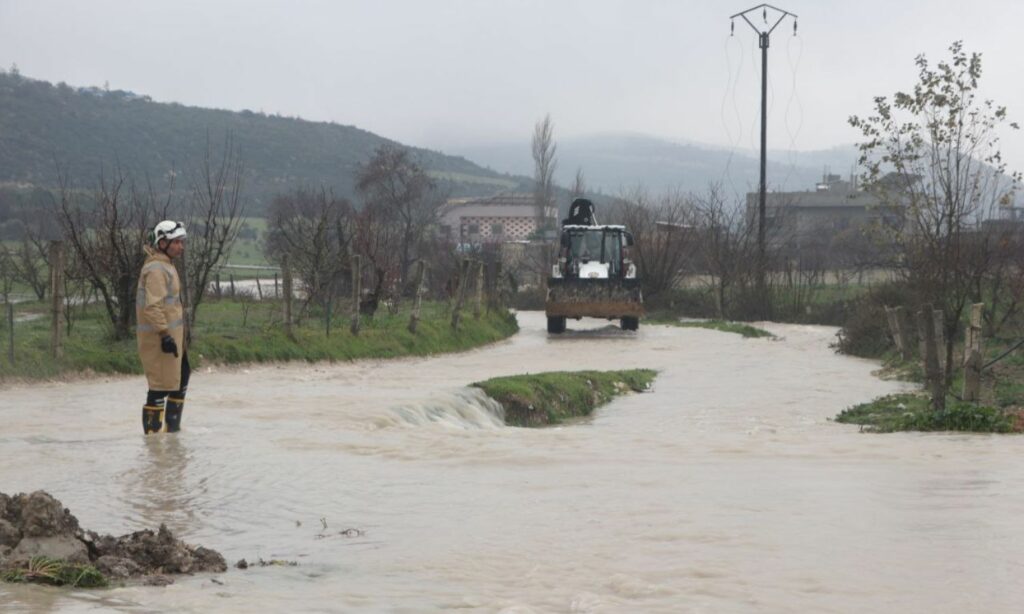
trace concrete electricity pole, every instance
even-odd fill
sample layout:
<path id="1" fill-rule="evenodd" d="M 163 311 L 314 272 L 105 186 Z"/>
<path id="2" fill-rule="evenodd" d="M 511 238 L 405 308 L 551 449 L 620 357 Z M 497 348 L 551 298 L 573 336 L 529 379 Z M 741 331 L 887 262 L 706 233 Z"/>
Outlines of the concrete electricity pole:
<path id="1" fill-rule="evenodd" d="M 757 33 L 762 58 L 760 164 L 759 202 L 758 215 L 758 244 L 757 283 L 762 312 L 767 312 L 766 265 L 766 234 L 765 230 L 766 220 L 766 155 L 767 133 L 766 125 L 767 115 L 767 61 L 770 35 L 781 22 L 788 16 L 793 18 L 793 34 L 796 35 L 797 27 L 797 15 L 767 4 L 762 4 L 731 16 L 731 33 L 734 33 L 735 19 L 740 16 Z M 764 26 L 758 27 L 748 18 L 748 14 L 754 13 L 761 10 Z M 774 24 L 769 25 L 768 13 L 770 9 L 773 13 Z M 762 313 L 762 317 L 767 317 L 768 313 Z"/>

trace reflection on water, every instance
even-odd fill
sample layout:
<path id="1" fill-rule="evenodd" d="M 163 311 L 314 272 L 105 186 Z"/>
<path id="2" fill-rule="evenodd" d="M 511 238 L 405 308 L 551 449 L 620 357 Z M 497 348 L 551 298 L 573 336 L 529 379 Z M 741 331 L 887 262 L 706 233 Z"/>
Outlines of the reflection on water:
<path id="1" fill-rule="evenodd" d="M 191 455 L 187 443 L 188 433 L 161 433 L 143 437 L 143 442 L 135 466 L 125 471 L 121 477 L 123 488 L 122 500 L 134 510 L 134 516 L 142 526 L 155 528 L 162 523 L 179 535 L 192 525 L 197 513 L 196 505 L 201 504 L 205 490 L 202 484 L 194 480 L 189 480 L 188 469 Z"/>
<path id="2" fill-rule="evenodd" d="M 883 611 L 1016 611 L 1022 600 L 1019 512 L 1024 506 L 1022 438 L 929 434 L 866 435 L 828 420 L 844 407 L 903 387 L 871 377 L 874 363 L 835 355 L 827 346 L 835 331 L 816 327 L 767 325 L 784 340 L 772 342 L 712 331 L 643 325 L 637 333 L 624 333 L 602 321 L 573 322 L 565 335 L 547 336 L 542 314 L 519 314 L 523 331 L 511 341 L 459 355 L 326 365 L 274 365 L 196 373 L 183 433 L 142 438 L 136 407 L 111 406 L 111 399 L 136 398 L 145 385 L 137 378 L 5 389 L 0 404 L 0 490 L 48 489 L 78 515 L 84 526 L 117 534 L 165 523 L 188 541 L 218 548 L 229 561 L 279 558 L 299 561 L 299 567 L 232 570 L 216 579 L 188 576 L 169 589 L 130 587 L 96 595 L 18 588 L 13 602 L 45 610 L 220 611 L 286 610 L 426 612 L 459 609 L 475 612 Z M 503 427 L 499 409 L 465 385 L 495 376 L 541 371 L 640 368 L 660 370 L 652 392 L 619 398 L 584 423 L 539 430 Z M 77 412 L 53 412 L 72 403 Z"/>

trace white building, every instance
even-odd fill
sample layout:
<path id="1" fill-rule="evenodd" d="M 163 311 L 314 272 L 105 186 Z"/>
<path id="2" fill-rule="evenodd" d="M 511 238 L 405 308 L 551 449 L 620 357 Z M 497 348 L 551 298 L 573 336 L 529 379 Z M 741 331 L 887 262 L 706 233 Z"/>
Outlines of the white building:
<path id="1" fill-rule="evenodd" d="M 452 199 L 448 202 L 442 212 L 440 224 L 442 233 L 460 243 L 498 243 L 527 240 L 535 235 L 538 229 L 538 218 L 533 195 L 529 193 L 504 193 L 489 197 Z M 543 225 L 550 229 L 557 228 L 557 210 L 553 209 L 546 212 Z"/>

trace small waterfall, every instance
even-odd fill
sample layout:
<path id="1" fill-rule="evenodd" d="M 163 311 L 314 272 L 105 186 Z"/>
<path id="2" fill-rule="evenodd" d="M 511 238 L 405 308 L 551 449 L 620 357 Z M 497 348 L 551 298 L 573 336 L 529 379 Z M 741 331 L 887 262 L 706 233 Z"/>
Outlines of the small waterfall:
<path id="1" fill-rule="evenodd" d="M 471 386 L 454 391 L 450 396 L 429 399 L 413 404 L 406 404 L 391 409 L 395 420 L 390 425 L 399 426 L 419 426 L 435 424 L 458 429 L 485 429 L 505 427 L 504 410 L 501 404 L 487 396 L 482 390 Z"/>

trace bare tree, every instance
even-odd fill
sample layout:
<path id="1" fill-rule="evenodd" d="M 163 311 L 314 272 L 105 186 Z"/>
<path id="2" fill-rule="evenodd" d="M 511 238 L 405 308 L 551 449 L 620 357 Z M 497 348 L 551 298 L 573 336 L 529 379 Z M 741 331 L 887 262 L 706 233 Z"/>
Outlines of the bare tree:
<path id="1" fill-rule="evenodd" d="M 669 192 L 653 198 L 644 188 L 637 188 L 612 208 L 611 219 L 621 222 L 634 237 L 634 245 L 630 250 L 630 256 L 636 262 L 644 296 L 655 300 L 675 288 L 692 268 L 696 244 L 694 232 L 694 210 L 692 204 L 679 192 Z"/>
<path id="2" fill-rule="evenodd" d="M 97 188 L 89 198 L 71 189 L 70 181 L 65 173 L 60 173 L 60 199 L 55 211 L 66 243 L 79 261 L 90 283 L 99 293 L 117 339 L 129 338 L 134 315 L 137 280 L 146 256 L 142 249 L 155 220 L 164 219 L 170 207 L 171 191 L 161 202 L 150 185 L 144 190 L 117 168 L 110 179 L 101 173 Z"/>
<path id="3" fill-rule="evenodd" d="M 738 206 L 729 206 L 725 201 L 719 188 L 712 185 L 706 194 L 697 199 L 695 211 L 698 229 L 698 250 L 701 269 L 706 275 L 706 282 L 714 294 L 716 311 L 719 318 L 731 318 L 731 299 L 736 288 L 749 285 L 753 278 L 757 254 L 756 227 Z"/>
<path id="4" fill-rule="evenodd" d="M 408 150 L 389 143 L 378 148 L 370 160 L 359 168 L 356 174 L 356 187 L 363 198 L 363 209 L 370 212 L 364 219 L 369 224 L 390 224 L 395 230 L 395 245 L 398 255 L 398 277 L 393 283 L 400 285 L 407 279 L 412 262 L 420 256 L 422 244 L 437 222 L 439 211 L 445 200 L 444 196 L 422 166 L 412 158 Z M 382 233 L 380 228 L 368 228 L 377 240 L 389 233 Z"/>
<path id="5" fill-rule="evenodd" d="M 269 213 L 269 230 L 266 246 L 269 259 L 274 262 L 280 262 L 287 256 L 290 268 L 299 279 L 305 294 L 303 313 L 312 304 L 330 300 L 334 290 L 340 289 L 348 274 L 354 234 L 354 213 L 351 205 L 347 200 L 335 197 L 331 191 L 322 188 L 318 191 L 300 189 L 286 195 L 280 195 L 272 202 Z"/>
<path id="6" fill-rule="evenodd" d="M 535 124 L 532 142 L 532 155 L 534 162 L 534 203 L 536 210 L 536 226 L 538 231 L 545 230 L 555 205 L 553 174 L 557 166 L 556 152 L 557 148 L 553 137 L 554 125 L 548 113 L 544 118 Z"/>
<path id="7" fill-rule="evenodd" d="M 15 275 L 18 280 L 29 286 L 39 301 L 44 300 L 49 286 L 49 270 L 47 264 L 47 243 L 30 225 L 26 225 L 20 246 L 12 252 L 12 260 L 15 270 Z"/>
<path id="8" fill-rule="evenodd" d="M 586 192 L 585 178 L 582 167 L 578 167 L 576 172 L 573 185 L 571 189 L 571 195 L 572 199 L 583 197 Z"/>
<path id="9" fill-rule="evenodd" d="M 900 271 L 921 305 L 932 304 L 943 309 L 946 364 L 953 364 L 953 344 L 957 341 L 964 309 L 971 296 L 971 281 L 980 271 L 970 263 L 986 261 L 970 256 L 971 229 L 983 211 L 1012 198 L 1021 176 L 1017 173 L 1008 175 L 998 147 L 997 128 L 1007 123 L 1016 130 L 1017 124 L 1008 122 L 1006 108 L 976 97 L 981 71 L 981 54 L 966 54 L 960 41 L 950 45 L 951 59 L 932 67 L 923 55 L 917 57 L 918 81 L 910 93 L 898 92 L 891 98 L 875 97 L 874 113 L 868 117 L 850 117 L 850 124 L 860 130 L 865 140 L 859 145 L 866 187 L 878 193 L 884 204 L 899 213 L 889 217 L 888 239 L 900 255 Z M 952 381 L 953 369 L 946 373 L 946 386 Z"/>
<path id="10" fill-rule="evenodd" d="M 192 331 L 198 310 L 205 297 L 211 281 L 214 269 L 227 257 L 241 227 L 244 210 L 242 195 L 243 166 L 238 148 L 230 132 L 225 138 L 219 157 L 215 156 L 208 137 L 202 165 L 193 176 L 190 195 L 187 205 L 187 216 L 188 248 L 185 261 L 188 331 Z"/>

